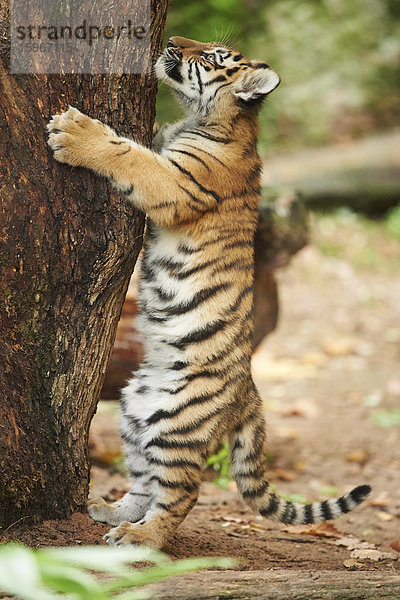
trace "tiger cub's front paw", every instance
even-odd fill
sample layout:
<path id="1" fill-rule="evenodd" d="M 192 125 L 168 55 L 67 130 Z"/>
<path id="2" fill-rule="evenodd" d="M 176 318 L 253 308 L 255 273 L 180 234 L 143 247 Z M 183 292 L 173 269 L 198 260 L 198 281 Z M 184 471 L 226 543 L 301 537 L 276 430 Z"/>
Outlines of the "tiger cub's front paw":
<path id="1" fill-rule="evenodd" d="M 60 162 L 75 166 L 80 166 L 93 168 L 92 164 L 94 155 L 101 150 L 102 145 L 106 138 L 116 137 L 116 135 L 110 128 L 99 121 L 92 119 L 75 108 L 70 107 L 67 111 L 59 115 L 54 115 L 47 126 L 49 134 L 48 144 L 54 152 L 54 157 Z"/>
<path id="2" fill-rule="evenodd" d="M 111 504 L 107 503 L 103 498 L 98 497 L 88 501 L 87 506 L 88 512 L 90 516 L 93 520 L 111 524 L 112 525 L 118 525 L 122 519 L 119 519 L 116 513 L 117 512 L 116 507 Z"/>

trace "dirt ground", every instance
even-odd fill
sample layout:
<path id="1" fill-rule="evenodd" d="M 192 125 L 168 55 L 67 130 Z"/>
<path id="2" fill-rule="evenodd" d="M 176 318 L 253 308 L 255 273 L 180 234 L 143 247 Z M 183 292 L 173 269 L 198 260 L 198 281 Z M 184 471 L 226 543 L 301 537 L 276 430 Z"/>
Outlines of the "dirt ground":
<path id="1" fill-rule="evenodd" d="M 318 500 L 349 491 L 355 484 L 370 483 L 374 494 L 366 504 L 327 527 L 287 527 L 267 521 L 249 511 L 237 494 L 233 481 L 224 490 L 210 481 L 205 482 L 197 505 L 164 550 L 172 557 L 229 556 L 239 559 L 237 570 L 377 571 L 389 574 L 400 570 L 400 243 L 388 235 L 384 224 L 369 224 L 348 212 L 332 217 L 314 217 L 312 221 L 313 243 L 299 254 L 288 268 L 279 273 L 281 315 L 278 329 L 265 340 L 253 358 L 254 375 L 265 404 L 272 480 L 280 492 L 295 500 L 294 493 L 308 500 Z M 91 439 L 94 464 L 92 474 L 91 496 L 101 495 L 113 500 L 128 489 L 128 481 L 116 470 L 120 462 L 120 444 L 117 429 L 117 408 L 115 403 L 102 402 L 93 423 Z M 87 515 L 78 514 L 65 521 L 50 522 L 28 529 L 17 523 L 3 534 L 3 540 L 18 540 L 32 546 L 100 544 L 109 526 L 92 522 Z"/>

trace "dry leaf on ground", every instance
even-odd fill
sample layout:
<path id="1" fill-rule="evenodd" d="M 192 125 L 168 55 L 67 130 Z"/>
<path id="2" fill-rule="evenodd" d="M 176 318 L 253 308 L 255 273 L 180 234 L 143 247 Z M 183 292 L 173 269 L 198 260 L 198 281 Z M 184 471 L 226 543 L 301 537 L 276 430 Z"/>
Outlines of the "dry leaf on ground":
<path id="1" fill-rule="evenodd" d="M 354 549 L 350 555 L 352 558 L 359 559 L 364 560 L 362 559 L 367 559 L 375 561 L 379 561 L 385 559 L 393 559 L 397 558 L 395 554 L 390 552 L 382 552 L 378 550 L 374 549 Z"/>
<path id="2" fill-rule="evenodd" d="M 279 424 L 275 427 L 274 432 L 276 436 L 276 437 L 285 440 L 294 440 L 298 438 L 299 437 L 299 433 L 298 429 L 291 427 L 280 425 Z"/>
<path id="3" fill-rule="evenodd" d="M 379 508 L 380 507 L 384 507 L 388 506 L 389 502 L 389 499 L 385 497 L 380 497 L 382 498 L 377 497 L 379 498 L 374 498 L 368 501 L 368 505 L 370 506 Z"/>
<path id="4" fill-rule="evenodd" d="M 347 547 L 349 550 L 358 549 L 376 549 L 376 546 L 367 542 L 362 542 L 357 538 L 353 536 L 347 536 L 339 539 L 333 542 L 335 545 Z"/>
<path id="5" fill-rule="evenodd" d="M 400 541 L 396 540 L 397 541 L 393 541 L 389 546 L 395 550 L 400 553 Z"/>
<path id="6" fill-rule="evenodd" d="M 323 349 L 325 353 L 329 356 L 333 357 L 344 356 L 350 354 L 355 353 L 357 343 L 355 339 L 353 338 L 342 336 L 344 337 L 338 337 L 324 341 L 323 344 Z"/>
<path id="7" fill-rule="evenodd" d="M 296 379 L 305 379 L 314 378 L 317 373 L 317 369 L 314 365 L 304 364 L 294 359 L 278 359 L 270 357 L 266 361 L 266 358 L 261 351 L 257 350 L 252 357 L 252 367 L 255 377 L 265 380 L 271 381 L 284 382 Z"/>
<path id="8" fill-rule="evenodd" d="M 365 565 L 362 563 L 360 563 L 352 559 L 348 559 L 343 562 L 343 565 L 347 568 L 351 570 L 359 569 L 363 567 Z"/>
<path id="9" fill-rule="evenodd" d="M 232 516 L 221 516 L 221 520 L 238 524 L 247 524 L 247 521 L 244 520 L 240 518 Z"/>
<path id="10" fill-rule="evenodd" d="M 316 366 L 322 366 L 326 364 L 327 360 L 326 356 L 320 352 L 316 351 L 310 351 L 303 355 L 302 358 L 303 363 L 306 364 Z"/>
<path id="11" fill-rule="evenodd" d="M 364 464 L 369 460 L 369 454 L 367 451 L 359 450 L 360 451 L 355 451 L 350 453 L 346 455 L 346 460 L 349 462 L 353 462 L 358 463 L 363 465 Z"/>
<path id="12" fill-rule="evenodd" d="M 382 510 L 379 510 L 375 511 L 376 516 L 381 520 L 386 522 L 391 521 L 394 519 L 394 516 L 391 514 Z"/>
<path id="13" fill-rule="evenodd" d="M 307 465 L 307 461 L 304 460 L 300 460 L 295 463 L 294 467 L 296 471 L 304 471 Z"/>
<path id="14" fill-rule="evenodd" d="M 387 394 L 394 396 L 400 396 L 400 378 L 394 378 L 390 380 L 389 379 L 388 385 L 387 383 L 386 390 Z"/>
<path id="15" fill-rule="evenodd" d="M 289 533 L 294 534 L 313 535 L 322 537 L 333 538 L 340 538 L 342 535 L 336 528 L 335 526 L 326 522 L 322 522 L 317 524 L 311 525 L 290 525 L 283 528 L 282 530 Z"/>
<path id="16" fill-rule="evenodd" d="M 293 471 L 281 468 L 275 468 L 271 471 L 276 477 L 284 481 L 292 481 L 296 478 L 297 474 Z"/>
<path id="17" fill-rule="evenodd" d="M 347 536 L 330 543 L 340 546 L 344 546 L 349 550 L 351 550 L 350 557 L 353 559 L 358 559 L 363 560 L 367 559 L 377 561 L 384 559 L 391 559 L 396 558 L 395 554 L 388 552 L 382 552 L 377 549 L 375 545 L 367 542 L 362 542 L 358 539 L 352 536 Z M 399 547 L 400 549 L 400 542 Z"/>
<path id="18" fill-rule="evenodd" d="M 255 521 L 250 521 L 249 524 L 249 528 L 255 530 L 263 530 L 263 531 L 267 530 L 267 528 L 258 523 L 253 522 Z"/>
<path id="19" fill-rule="evenodd" d="M 305 397 L 303 398 L 299 398 L 293 402 L 286 406 L 284 405 L 280 407 L 278 412 L 283 416 L 298 416 L 311 419 L 317 417 L 320 411 L 316 401 L 312 398 Z"/>

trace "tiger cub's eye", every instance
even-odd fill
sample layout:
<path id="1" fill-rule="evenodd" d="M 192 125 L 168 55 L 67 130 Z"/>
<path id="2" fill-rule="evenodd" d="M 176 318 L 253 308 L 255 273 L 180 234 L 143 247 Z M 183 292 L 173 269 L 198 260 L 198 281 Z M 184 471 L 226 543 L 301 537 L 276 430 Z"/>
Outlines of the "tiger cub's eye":
<path id="1" fill-rule="evenodd" d="M 215 64 L 215 54 L 211 53 L 210 54 L 204 53 L 202 53 L 201 56 L 206 60 L 212 64 Z"/>

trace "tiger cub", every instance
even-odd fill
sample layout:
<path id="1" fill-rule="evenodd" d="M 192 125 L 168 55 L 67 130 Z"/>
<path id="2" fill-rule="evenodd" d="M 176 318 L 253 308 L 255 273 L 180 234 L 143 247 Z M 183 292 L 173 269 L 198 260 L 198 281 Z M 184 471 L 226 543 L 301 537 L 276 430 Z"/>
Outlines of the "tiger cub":
<path id="1" fill-rule="evenodd" d="M 155 65 L 158 78 L 169 84 L 188 110 L 185 120 L 162 127 L 154 137 L 153 151 L 118 135 L 110 128 L 72 108 L 61 115 L 54 116 L 48 125 L 49 143 L 58 162 L 89 168 L 111 179 L 128 200 L 147 213 L 148 221 L 142 265 L 139 299 L 145 354 L 143 364 L 123 392 L 120 425 L 133 484 L 131 490 L 119 501 L 109 504 L 100 498 L 89 501 L 88 510 L 93 519 L 115 526 L 104 538 L 111 545 L 142 544 L 161 549 L 196 503 L 206 459 L 228 435 L 231 450 L 232 472 L 242 496 L 252 508 L 265 516 L 286 523 L 311 523 L 336 517 L 349 511 L 370 493 L 369 485 L 360 486 L 343 497 L 309 505 L 296 504 L 279 498 L 271 489 L 267 476 L 264 417 L 260 398 L 252 379 L 250 367 L 253 330 L 253 243 L 260 192 L 260 160 L 257 152 L 258 114 L 262 101 L 280 84 L 279 76 L 264 62 L 250 61 L 237 51 L 217 43 L 201 43 L 180 37 L 172 37 Z"/>

